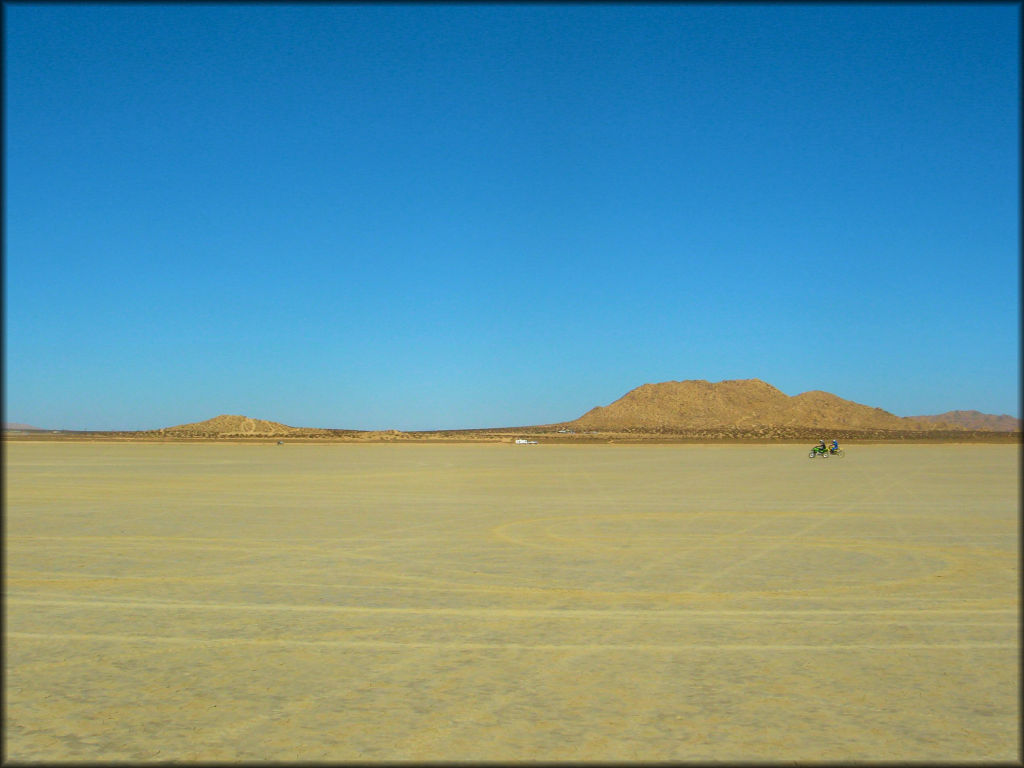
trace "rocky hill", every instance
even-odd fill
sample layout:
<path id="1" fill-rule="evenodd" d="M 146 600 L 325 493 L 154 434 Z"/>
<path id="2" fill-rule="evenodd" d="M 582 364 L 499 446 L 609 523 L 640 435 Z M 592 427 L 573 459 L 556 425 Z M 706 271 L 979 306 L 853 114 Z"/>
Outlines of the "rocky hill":
<path id="1" fill-rule="evenodd" d="M 159 430 L 161 434 L 177 437 L 279 437 L 304 435 L 330 434 L 328 430 L 312 428 L 297 428 L 274 422 L 251 418 L 241 415 L 221 415 L 214 418 L 201 422 L 180 425 Z"/>
<path id="2" fill-rule="evenodd" d="M 5 423 L 3 425 L 3 431 L 15 431 L 38 432 L 45 431 L 44 429 L 23 423 Z"/>
<path id="3" fill-rule="evenodd" d="M 860 404 L 823 391 L 810 391 L 791 397 L 758 378 L 713 383 L 703 380 L 671 381 L 640 386 L 609 405 L 596 407 L 569 424 L 577 429 L 604 430 L 634 429 L 660 431 L 735 428 L 746 430 L 783 427 L 834 429 L 920 431 L 956 429 L 955 425 L 940 420 L 897 416 L 881 409 Z"/>
<path id="4" fill-rule="evenodd" d="M 932 422 L 944 422 L 962 428 L 972 430 L 985 430 L 1006 432 L 1021 431 L 1022 427 L 1022 420 L 1005 414 L 1001 415 L 988 414 L 973 410 L 956 410 L 940 414 L 915 417 L 916 419 Z"/>

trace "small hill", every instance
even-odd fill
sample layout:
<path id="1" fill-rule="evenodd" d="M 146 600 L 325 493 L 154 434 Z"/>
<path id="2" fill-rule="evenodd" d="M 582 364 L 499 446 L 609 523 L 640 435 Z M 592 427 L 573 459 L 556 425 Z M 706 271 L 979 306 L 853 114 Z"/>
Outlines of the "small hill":
<path id="1" fill-rule="evenodd" d="M 174 436 L 213 437 L 274 437 L 316 434 L 328 434 L 327 430 L 312 428 L 298 428 L 270 421 L 250 418 L 242 415 L 221 415 L 214 418 L 201 422 L 180 425 L 160 430 L 163 434 Z"/>
<path id="2" fill-rule="evenodd" d="M 595 408 L 569 424 L 580 429 L 615 430 L 639 429 L 643 430 L 744 429 L 787 427 L 838 429 L 922 431 L 956 428 L 946 422 L 900 417 L 886 411 L 853 402 L 824 391 L 810 391 L 791 397 L 758 378 L 713 383 L 703 380 L 671 381 L 640 386 L 609 405 Z"/>
<path id="3" fill-rule="evenodd" d="M 929 415 L 914 417 L 915 419 L 930 422 L 944 422 L 964 429 L 973 430 L 1006 431 L 1004 432 L 1022 431 L 1022 420 L 1005 414 L 1001 415 L 987 414 L 974 410 L 955 410 L 937 415 Z"/>
<path id="4" fill-rule="evenodd" d="M 4 423 L 3 428 L 6 431 L 34 431 L 38 432 L 47 431 L 45 429 L 22 423 Z"/>

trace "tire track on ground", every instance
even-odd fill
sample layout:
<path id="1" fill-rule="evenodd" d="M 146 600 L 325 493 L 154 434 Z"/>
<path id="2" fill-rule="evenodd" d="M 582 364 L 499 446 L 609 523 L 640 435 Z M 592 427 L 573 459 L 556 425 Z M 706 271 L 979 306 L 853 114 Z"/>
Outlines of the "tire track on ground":
<path id="1" fill-rule="evenodd" d="M 437 650 L 547 650 L 551 651 L 570 650 L 634 652 L 638 651 L 678 653 L 690 651 L 705 651 L 715 653 L 723 651 L 758 652 L 792 651 L 915 650 L 945 650 L 1018 649 L 1018 643 L 851 643 L 829 644 L 753 644 L 747 643 L 675 644 L 523 643 L 447 642 L 425 642 L 338 640 L 309 640 L 274 638 L 258 638 L 126 635 L 93 633 L 52 633 L 8 632 L 6 637 L 16 639 L 115 642 L 127 643 L 134 642 L 180 645 L 252 645 L 363 648 L 375 650 L 408 649 L 414 648 Z"/>
<path id="2" fill-rule="evenodd" d="M 436 615 L 551 618 L 636 619 L 677 621 L 684 618 L 711 618 L 717 621 L 725 617 L 734 617 L 739 621 L 761 618 L 771 620 L 782 620 L 788 615 L 795 617 L 895 615 L 923 618 L 934 615 L 975 615 L 996 614 L 1017 615 L 1017 608 L 953 608 L 931 609 L 912 608 L 822 609 L 615 609 L 506 608 L 474 607 L 328 605 L 273 603 L 260 604 L 244 603 L 140 600 L 131 598 L 112 600 L 41 598 L 27 596 L 9 595 L 4 598 L 7 604 L 44 605 L 79 608 L 84 607 L 218 611 L 269 611 Z"/>
<path id="3" fill-rule="evenodd" d="M 745 558 L 735 561 L 692 587 L 690 591 L 701 593 L 711 584 L 725 576 L 780 549 L 787 544 L 791 544 L 802 538 L 808 533 L 832 521 L 845 511 L 850 510 L 857 502 L 846 502 L 831 512 L 822 512 L 819 517 L 790 535 L 784 537 L 772 544 L 757 551 Z M 819 506 L 832 501 L 843 495 L 843 490 L 834 492 L 825 498 L 806 502 L 798 507 L 799 511 L 813 506 Z M 874 497 L 901 481 L 897 478 L 871 495 Z"/>

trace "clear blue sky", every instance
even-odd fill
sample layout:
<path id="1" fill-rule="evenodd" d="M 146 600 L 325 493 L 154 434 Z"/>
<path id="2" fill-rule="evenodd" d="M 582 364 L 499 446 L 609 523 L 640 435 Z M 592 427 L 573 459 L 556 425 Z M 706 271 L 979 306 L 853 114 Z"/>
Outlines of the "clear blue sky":
<path id="1" fill-rule="evenodd" d="M 1016 4 L 627 5 L 9 4 L 5 5 L 5 420 L 66 429 L 148 429 L 236 413 L 298 426 L 407 430 L 538 424 L 569 420 L 648 381 L 761 378 L 790 395 L 817 388 L 904 416 L 968 409 L 1019 415 L 1020 6 Z"/>

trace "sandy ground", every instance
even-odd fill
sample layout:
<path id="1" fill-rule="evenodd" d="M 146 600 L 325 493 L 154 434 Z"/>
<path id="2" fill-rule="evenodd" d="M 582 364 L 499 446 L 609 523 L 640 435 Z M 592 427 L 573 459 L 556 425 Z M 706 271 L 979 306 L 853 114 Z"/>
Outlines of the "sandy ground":
<path id="1" fill-rule="evenodd" d="M 810 460 L 802 446 L 212 445 L 6 443 L 5 757 L 11 761 L 577 760 L 630 761 L 1019 760 L 1018 447 L 996 445 L 849 445 L 846 459 Z"/>

